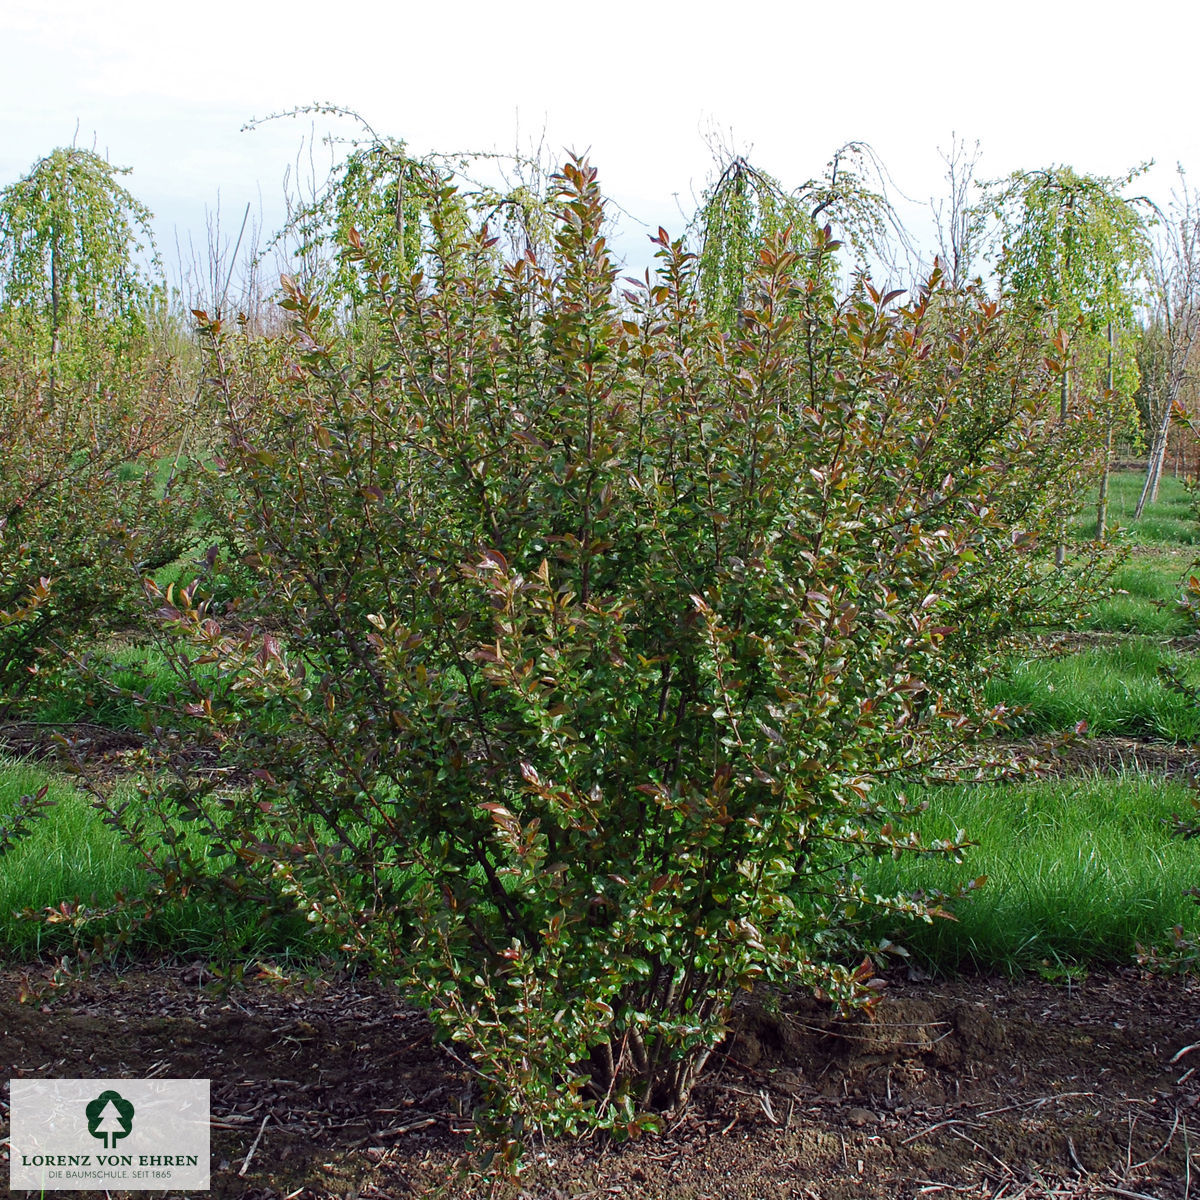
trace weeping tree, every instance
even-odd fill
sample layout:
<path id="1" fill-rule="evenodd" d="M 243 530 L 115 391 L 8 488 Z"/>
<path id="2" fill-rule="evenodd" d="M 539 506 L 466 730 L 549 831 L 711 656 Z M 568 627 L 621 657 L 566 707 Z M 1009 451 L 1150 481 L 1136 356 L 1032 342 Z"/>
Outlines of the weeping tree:
<path id="1" fill-rule="evenodd" d="M 344 254 L 351 230 L 370 252 L 386 262 L 398 282 L 418 271 L 431 238 L 431 224 L 450 234 L 442 240 L 453 244 L 464 228 L 465 212 L 454 189 L 447 187 L 450 171 L 435 162 L 414 158 L 402 141 L 373 139 L 366 145 L 355 145 L 333 169 L 322 187 L 306 201 L 293 203 L 288 221 L 274 242 L 292 241 L 295 278 L 304 290 L 337 313 L 349 332 L 359 328 L 358 315 L 367 298 L 359 273 Z"/>
<path id="2" fill-rule="evenodd" d="M 836 288 L 841 263 L 813 248 L 845 243 L 852 257 L 851 271 L 860 275 L 881 265 L 894 276 L 904 273 L 898 265 L 899 257 L 912 257 L 910 240 L 882 187 L 886 173 L 868 144 L 852 142 L 835 152 L 822 176 L 791 190 L 740 155 L 726 155 L 719 159 L 717 176 L 705 191 L 688 235 L 697 256 L 700 290 L 708 315 L 727 328 L 746 301 L 746 285 L 757 268 L 757 258 L 766 239 L 781 239 L 799 253 L 814 251 L 813 263 L 831 271 L 829 278 L 812 279 L 813 286 Z"/>
<path id="3" fill-rule="evenodd" d="M 1064 426 L 1073 425 L 1080 456 L 1094 455 L 1093 445 L 1099 444 L 1100 495 L 1096 536 L 1102 539 L 1107 521 L 1107 488 L 1114 430 L 1120 421 L 1132 418 L 1137 379 L 1136 356 L 1132 353 L 1136 288 L 1147 261 L 1146 202 L 1123 194 L 1145 167 L 1116 178 L 1079 174 L 1069 167 L 1058 166 L 1034 171 L 1021 171 L 990 185 L 988 207 L 995 222 L 995 268 L 1005 301 L 1059 331 L 1056 352 L 1063 366 L 1060 380 L 1059 417 Z M 1060 568 L 1065 560 L 1065 546 L 1060 538 L 1055 560 Z"/>
<path id="4" fill-rule="evenodd" d="M 106 622 L 127 618 L 138 597 L 137 579 L 125 559 L 145 569 L 168 561 L 178 552 L 186 520 L 176 506 L 166 507 L 137 461 L 161 448 L 185 418 L 180 409 L 174 335 L 149 231 L 150 214 L 119 182 L 124 172 L 89 151 L 67 147 L 38 160 L 25 176 L 0 191 L 0 522 L 0 712 L 17 705 L 68 647 Z"/>
<path id="5" fill-rule="evenodd" d="M 353 136 L 335 141 L 349 146 L 321 184 L 313 183 L 306 199 L 289 193 L 289 217 L 267 249 L 287 247 L 293 265 L 290 273 L 305 293 L 338 313 L 348 332 L 364 334 L 371 322 L 357 319 L 368 298 L 361 273 L 348 253 L 351 232 L 362 250 L 386 266 L 387 278 L 398 285 L 418 272 L 440 270 L 435 260 L 458 245 L 473 219 L 486 213 L 511 252 L 545 260 L 553 245 L 550 171 L 540 154 L 463 153 L 414 155 L 403 140 L 382 135 L 359 112 L 339 106 L 316 103 L 269 116 L 263 122 L 307 114 L 346 120 L 358 131 Z M 492 179 L 472 179 L 471 170 L 488 163 Z"/>
<path id="6" fill-rule="evenodd" d="M 150 316 L 166 302 L 150 227 L 151 214 L 119 181 L 128 171 L 112 165 L 93 152 L 73 147 L 58 149 L 36 163 L 24 177 L 0 191 L 0 320 L 10 353 L 20 353 L 30 368 L 44 376 L 48 399 L 52 404 L 60 390 L 95 389 L 101 385 L 99 370 L 143 352 Z"/>
<path id="7" fill-rule="evenodd" d="M 1188 185 L 1180 169 L 1180 185 L 1157 229 L 1148 274 L 1146 331 L 1143 336 L 1143 357 L 1148 369 L 1146 384 L 1147 412 L 1153 435 L 1147 475 L 1134 515 L 1140 518 L 1146 504 L 1155 502 L 1167 450 L 1171 422 L 1190 371 L 1190 363 L 1200 329 L 1200 198 Z"/>

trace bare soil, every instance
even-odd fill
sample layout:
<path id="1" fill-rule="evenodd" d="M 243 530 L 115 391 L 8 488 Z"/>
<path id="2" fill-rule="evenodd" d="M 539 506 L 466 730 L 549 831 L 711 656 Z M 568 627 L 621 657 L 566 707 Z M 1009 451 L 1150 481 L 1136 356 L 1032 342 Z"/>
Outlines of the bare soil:
<path id="1" fill-rule="evenodd" d="M 699 1086 L 691 1108 L 661 1135 L 618 1146 L 596 1139 L 541 1147 L 518 1191 L 529 1200 L 594 1197 L 685 1200 L 785 1197 L 825 1200 L 961 1197 L 1007 1200 L 1200 1196 L 1200 980 L 1149 976 L 1129 969 L 1067 982 L 989 979 L 915 980 L 895 973 L 874 1017 L 840 1021 L 812 998 L 797 996 L 768 1007 L 753 998 L 736 1013 L 735 1030 Z M 201 1077 L 213 1081 L 213 1197 L 245 1200 L 488 1195 L 485 1186 L 455 1176 L 466 1147 L 473 1088 L 468 1074 L 431 1040 L 429 1024 L 399 993 L 371 984 L 327 980 L 282 986 L 260 979 L 232 991 L 214 990 L 207 970 L 127 967 L 21 1004 L 16 997 L 31 981 L 17 970 L 0 970 L 0 1072 L 3 1077 Z"/>
<path id="2" fill-rule="evenodd" d="M 1200 766 L 1195 748 L 1183 744 L 1104 735 L 1100 736 L 1072 736 L 1060 744 L 1044 737 L 1009 743 L 1008 748 L 1019 756 L 1027 756 L 1036 761 L 1040 774 L 1055 776 L 1087 774 L 1121 774 L 1126 772 L 1157 776 L 1186 782 L 1195 780 Z"/>
<path id="3" fill-rule="evenodd" d="M 1140 772 L 1181 779 L 1192 779 L 1200 769 L 1195 748 L 1184 744 L 1120 737 L 1065 734 L 1058 736 L 1041 736 L 999 743 L 1009 752 L 1035 762 L 1041 774 L 1060 775 L 1096 772 L 1105 773 Z M 109 779 L 122 777 L 139 768 L 135 753 L 143 744 L 143 736 L 130 730 L 116 730 L 85 722 L 62 725 L 27 722 L 0 722 L 0 753 L 16 757 L 25 757 L 52 768 L 82 761 L 92 778 Z M 1200 634 L 1193 646 L 1200 647 Z"/>
<path id="4" fill-rule="evenodd" d="M 0 752 L 13 757 L 57 760 L 69 742 L 72 752 L 92 761 L 120 755 L 141 746 L 143 739 L 139 734 L 126 730 L 119 730 L 88 722 L 77 722 L 64 724 L 22 721 L 0 722 Z"/>

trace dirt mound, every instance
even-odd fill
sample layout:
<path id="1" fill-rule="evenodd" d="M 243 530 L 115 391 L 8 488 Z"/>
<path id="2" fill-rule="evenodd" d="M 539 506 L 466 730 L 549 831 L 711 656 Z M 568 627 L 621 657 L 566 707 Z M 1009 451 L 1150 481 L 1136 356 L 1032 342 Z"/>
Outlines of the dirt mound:
<path id="1" fill-rule="evenodd" d="M 525 1197 L 815 1198 L 949 1196 L 1004 1198 L 1130 1196 L 1185 1197 L 1190 1167 L 1200 1183 L 1200 1027 L 1200 981 L 1149 977 L 1127 970 L 1060 987 L 1041 981 L 962 980 L 916 983 L 896 977 L 873 1017 L 841 1022 L 811 998 L 791 997 L 771 1006 L 754 997 L 737 1012 L 734 1032 L 698 1088 L 694 1104 L 659 1136 L 619 1147 L 598 1140 L 553 1144 L 539 1150 L 522 1192 Z M 210 990 L 205 970 L 131 970 L 121 978 L 97 977 L 47 1001 L 18 1005 L 19 976 L 0 974 L 0 1066 L 4 1076 L 204 1076 L 212 1079 L 214 1198 L 427 1196 L 454 1178 L 454 1164 L 465 1149 L 473 1087 L 465 1070 L 432 1044 L 428 1023 L 393 990 L 347 982 L 275 987 L 264 981 L 224 994 Z M 445 1195 L 484 1194 L 455 1183 Z"/>

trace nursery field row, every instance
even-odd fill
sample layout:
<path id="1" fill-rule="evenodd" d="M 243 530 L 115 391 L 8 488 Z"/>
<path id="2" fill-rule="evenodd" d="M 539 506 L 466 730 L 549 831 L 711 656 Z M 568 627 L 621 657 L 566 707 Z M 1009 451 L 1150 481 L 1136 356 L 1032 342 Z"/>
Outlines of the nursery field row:
<path id="1" fill-rule="evenodd" d="M 1140 772 L 1066 774 L 1001 783 L 907 787 L 929 805 L 915 827 L 924 841 L 951 838 L 964 829 L 973 843 L 956 863 L 938 857 L 867 860 L 859 868 L 869 890 L 882 895 L 913 889 L 951 893 L 984 875 L 987 885 L 948 905 L 956 919 L 928 924 L 875 917 L 876 935 L 906 949 L 926 970 L 1033 969 L 1055 974 L 1095 963 L 1129 963 L 1142 948 L 1164 943 L 1174 926 L 1195 933 L 1197 908 L 1186 894 L 1195 879 L 1198 844 L 1172 835 L 1193 798 L 1184 778 L 1192 745 L 1200 740 L 1200 710 L 1163 679 L 1167 669 L 1191 684 L 1200 679 L 1187 616 L 1176 604 L 1193 553 L 1177 542 L 1139 542 L 1147 523 L 1158 539 L 1187 495 L 1168 477 L 1161 503 L 1128 536 L 1137 551 L 1112 575 L 1111 590 L 1082 615 L 1080 635 L 1052 631 L 1012 655 L 986 686 L 985 700 L 1017 710 L 1008 722 L 1014 737 L 1059 734 L 1083 726 L 1076 747 L 1115 737 L 1145 746 L 1170 745 L 1175 779 Z M 136 894 L 146 880 L 131 852 L 71 782 L 35 761 L 0 760 L 0 812 L 12 811 L 20 796 L 47 786 L 55 815 L 8 857 L 0 888 L 0 940 L 8 954 L 22 957 L 69 951 L 76 931 L 68 920 L 56 926 L 8 915 L 76 902 L 105 910 L 119 894 Z M 313 962 L 313 931 L 299 921 L 263 925 L 256 910 L 179 901 L 138 931 L 130 947 L 135 953 L 204 958 L 233 943 L 247 956 Z M 117 642 L 103 650 L 115 688 L 87 685 L 52 696 L 37 715 L 40 725 L 20 727 L 31 745 L 49 746 L 49 731 L 83 722 L 137 738 L 147 707 L 168 697 L 176 677 L 155 647 Z M 137 812 L 136 782 L 132 776 L 119 786 Z M 1117 498 L 1131 491 L 1136 479 L 1118 476 L 1113 487 Z M 88 927 L 96 933 L 116 927 L 103 919 Z"/>

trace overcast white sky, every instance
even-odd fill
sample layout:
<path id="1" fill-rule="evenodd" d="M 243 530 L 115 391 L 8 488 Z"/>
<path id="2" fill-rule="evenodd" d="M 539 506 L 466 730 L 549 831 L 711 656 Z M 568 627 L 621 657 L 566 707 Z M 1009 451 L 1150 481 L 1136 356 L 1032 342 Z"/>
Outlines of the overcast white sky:
<path id="1" fill-rule="evenodd" d="M 704 133 L 717 128 L 765 169 L 793 186 L 819 173 L 835 148 L 853 138 L 870 142 L 904 192 L 923 203 L 943 187 L 941 158 L 954 133 L 982 145 L 981 174 L 995 178 L 1019 167 L 1069 163 L 1079 170 L 1115 175 L 1150 157 L 1160 164 L 1143 188 L 1165 201 L 1176 161 L 1200 173 L 1200 4 L 1160 0 L 1113 6 L 1057 0 L 1015 0 L 985 5 L 966 0 L 861 0 L 853 4 L 616 0 L 603 4 L 518 0 L 486 4 L 471 0 L 315 3 L 311 0 L 211 0 L 190 4 L 159 0 L 0 0 L 0 186 L 16 179 L 41 155 L 74 139 L 135 170 L 127 185 L 156 213 L 159 241 L 170 260 L 177 231 L 203 242 L 204 212 L 220 200 L 226 224 L 236 226 L 247 200 L 272 224 L 279 220 L 281 180 L 310 127 L 306 121 L 276 122 L 248 133 L 239 130 L 251 118 L 321 99 L 359 110 L 381 131 L 404 138 L 414 150 L 509 149 L 544 130 L 549 147 L 589 149 L 608 193 L 646 225 L 682 228 L 674 193 L 687 209 L 712 165 Z M 619 246 L 632 260 L 645 259 L 641 232 L 627 220 Z"/>

